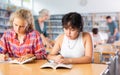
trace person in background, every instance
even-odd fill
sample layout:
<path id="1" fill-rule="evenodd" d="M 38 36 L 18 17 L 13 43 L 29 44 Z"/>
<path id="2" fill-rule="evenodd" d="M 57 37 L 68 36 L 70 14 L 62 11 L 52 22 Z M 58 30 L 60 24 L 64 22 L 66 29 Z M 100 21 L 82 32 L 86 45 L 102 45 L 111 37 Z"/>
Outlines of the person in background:
<path id="1" fill-rule="evenodd" d="M 70 64 L 77 63 L 91 63 L 92 61 L 93 46 L 92 41 L 91 35 L 89 33 L 81 31 L 83 30 L 83 21 L 82 17 L 79 13 L 75 12 L 71 12 L 69 13 L 64 15 L 62 19 L 62 24 L 64 31 L 64 33 L 59 36 L 56 40 L 55 44 L 52 50 L 48 56 L 48 58 L 47 56 L 48 60 L 54 61 L 56 63 L 63 63 L 68 64 L 72 63 Z"/>
<path id="2" fill-rule="evenodd" d="M 38 59 L 44 59 L 47 55 L 43 44 L 41 38 L 40 33 L 33 28 L 34 26 L 34 21 L 32 13 L 29 10 L 25 9 L 21 9 L 17 10 L 11 14 L 10 19 L 9 21 L 11 26 L 12 26 L 11 29 L 6 30 L 8 31 L 5 31 L 0 41 L 0 60 L 7 60 L 6 57 L 6 55 L 13 58 L 18 58 L 20 60 L 24 60 L 33 56 L 34 56 Z"/>
<path id="3" fill-rule="evenodd" d="M 91 35 L 93 40 L 94 47 L 96 47 L 96 45 L 103 44 L 105 42 L 102 38 L 99 32 L 98 28 L 93 28 L 92 31 Z"/>
<path id="4" fill-rule="evenodd" d="M 110 36 L 114 36 L 115 40 L 118 41 L 119 39 L 118 26 L 112 19 L 111 16 L 107 16 L 106 19 L 109 29 L 110 33 Z"/>
<path id="5" fill-rule="evenodd" d="M 49 16 L 49 11 L 46 9 L 41 9 L 43 10 L 39 11 L 39 16 L 37 20 L 35 20 L 35 26 L 36 30 L 40 32 L 41 33 L 41 37 L 44 44 L 46 46 L 51 48 L 52 46 L 49 41 L 48 37 L 47 36 L 47 30 L 45 21 L 49 19 L 50 15 Z"/>

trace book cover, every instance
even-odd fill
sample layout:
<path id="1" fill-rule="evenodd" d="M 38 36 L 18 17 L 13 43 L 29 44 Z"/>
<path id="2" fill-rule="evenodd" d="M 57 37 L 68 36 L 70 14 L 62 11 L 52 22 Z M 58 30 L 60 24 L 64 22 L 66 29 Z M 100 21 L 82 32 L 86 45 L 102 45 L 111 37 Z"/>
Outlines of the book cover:
<path id="1" fill-rule="evenodd" d="M 62 64 L 50 63 L 48 62 L 39 67 L 42 68 L 50 68 L 54 69 L 61 68 L 71 69 L 72 67 L 72 65 L 70 64 Z"/>
<path id="2" fill-rule="evenodd" d="M 21 61 L 21 62 L 17 60 L 13 60 L 9 61 L 9 63 L 16 64 L 23 64 L 33 61 L 35 58 L 36 60 L 36 57 L 32 57 L 27 59 L 23 61 Z"/>

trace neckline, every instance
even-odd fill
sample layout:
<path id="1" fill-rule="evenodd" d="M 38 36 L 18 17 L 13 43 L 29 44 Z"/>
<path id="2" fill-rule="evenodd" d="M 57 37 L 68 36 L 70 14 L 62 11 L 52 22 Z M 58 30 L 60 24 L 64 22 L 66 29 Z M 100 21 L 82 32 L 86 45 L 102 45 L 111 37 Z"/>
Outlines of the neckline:
<path id="1" fill-rule="evenodd" d="M 80 33 L 77 38 L 73 40 L 67 38 L 67 37 L 66 35 L 68 47 L 69 49 L 73 49 L 76 45 L 77 42 L 80 35 Z"/>

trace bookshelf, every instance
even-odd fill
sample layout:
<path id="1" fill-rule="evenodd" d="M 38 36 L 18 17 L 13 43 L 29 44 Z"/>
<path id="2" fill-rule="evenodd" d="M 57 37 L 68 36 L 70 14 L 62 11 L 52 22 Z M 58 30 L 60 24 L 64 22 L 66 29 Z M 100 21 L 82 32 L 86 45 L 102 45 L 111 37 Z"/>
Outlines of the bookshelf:
<path id="1" fill-rule="evenodd" d="M 8 4 L 6 3 L 0 2 L 0 37 L 1 37 L 5 30 L 9 28 L 10 28 L 9 21 L 10 14 L 17 9 L 17 7 L 13 5 Z"/>
<path id="2" fill-rule="evenodd" d="M 82 13 L 81 15 L 83 19 L 84 22 L 83 31 L 88 32 L 89 31 L 90 32 L 92 30 L 93 26 L 93 17 L 91 13 Z"/>
<path id="3" fill-rule="evenodd" d="M 51 15 L 49 20 L 46 21 L 47 25 L 47 33 L 50 39 L 55 40 L 55 39 L 58 35 L 63 33 L 62 22 L 61 22 L 63 15 Z"/>
<path id="4" fill-rule="evenodd" d="M 8 24 L 9 18 L 11 11 L 9 11 L 5 9 L 0 9 L 0 37 L 1 37 L 5 30 L 9 28 L 11 26 Z"/>
<path id="5" fill-rule="evenodd" d="M 102 12 L 104 13 L 81 13 L 81 14 L 83 18 L 84 24 L 83 31 L 87 32 L 91 32 L 93 27 L 98 27 L 99 29 L 99 31 L 107 33 L 106 32 L 108 31 L 108 27 L 106 23 L 106 16 L 110 15 L 114 21 L 118 24 L 120 30 L 120 21 L 118 20 L 120 20 L 119 16 L 120 18 L 120 13 L 116 12 L 108 12 L 110 13 L 106 12 Z M 50 39 L 55 40 L 55 39 L 59 34 L 63 33 L 62 23 L 61 20 L 63 16 L 64 15 L 59 14 L 61 15 L 51 15 L 50 19 L 46 21 L 47 25 L 47 32 Z"/>

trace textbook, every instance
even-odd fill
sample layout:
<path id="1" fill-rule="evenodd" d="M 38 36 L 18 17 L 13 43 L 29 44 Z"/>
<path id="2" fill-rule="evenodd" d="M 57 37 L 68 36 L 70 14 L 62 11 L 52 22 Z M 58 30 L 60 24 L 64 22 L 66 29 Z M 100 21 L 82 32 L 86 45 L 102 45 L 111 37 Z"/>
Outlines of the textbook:
<path id="1" fill-rule="evenodd" d="M 72 67 L 72 65 L 70 64 L 62 64 L 50 63 L 48 62 L 39 67 L 44 69 L 45 68 L 50 68 L 54 69 L 61 68 L 71 69 Z"/>
<path id="2" fill-rule="evenodd" d="M 15 59 L 16 60 L 12 60 L 8 62 L 10 63 L 15 64 L 23 64 L 33 61 L 35 58 L 36 60 L 36 57 L 32 57 L 27 59 L 23 61 L 21 61 L 21 62 Z"/>

